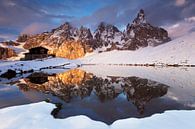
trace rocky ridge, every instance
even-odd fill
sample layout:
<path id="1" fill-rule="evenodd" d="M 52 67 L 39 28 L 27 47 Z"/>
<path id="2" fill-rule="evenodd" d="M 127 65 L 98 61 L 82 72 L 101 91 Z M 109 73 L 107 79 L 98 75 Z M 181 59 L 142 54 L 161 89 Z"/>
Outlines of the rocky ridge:
<path id="1" fill-rule="evenodd" d="M 99 25 L 93 34 L 92 34 L 90 29 L 82 26 L 79 28 L 74 27 L 69 23 L 67 22 L 55 29 L 51 30 L 51 32 L 45 32 L 41 34 L 33 35 L 28 37 L 26 36 L 20 37 L 20 41 L 25 41 L 24 49 L 29 49 L 34 47 L 41 46 L 45 47 L 49 49 L 49 54 L 55 55 L 59 57 L 63 57 L 71 59 L 75 59 L 83 56 L 87 53 L 94 51 L 100 52 L 104 51 L 117 50 L 135 50 L 141 48 L 139 47 L 156 46 L 162 44 L 171 40 L 168 36 L 168 32 L 162 28 L 155 27 L 148 23 L 145 17 L 144 10 L 141 9 L 131 24 L 128 24 L 125 31 L 121 32 L 116 26 L 102 22 Z"/>
<path id="2" fill-rule="evenodd" d="M 12 48 L 20 45 L 20 44 L 16 42 L 12 41 L 3 41 L 5 42 L 1 42 L 0 45 L 0 59 L 6 59 L 17 55 L 16 51 Z"/>
<path id="3" fill-rule="evenodd" d="M 13 49 L 9 48 L 1 47 L 0 45 L 0 59 L 6 59 L 11 57 L 16 56 L 16 53 Z"/>

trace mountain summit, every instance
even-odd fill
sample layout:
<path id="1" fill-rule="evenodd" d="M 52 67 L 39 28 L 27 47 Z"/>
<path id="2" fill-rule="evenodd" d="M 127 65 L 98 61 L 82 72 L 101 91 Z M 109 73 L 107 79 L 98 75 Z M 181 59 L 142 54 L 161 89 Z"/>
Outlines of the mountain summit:
<path id="1" fill-rule="evenodd" d="M 137 15 L 137 17 L 133 20 L 133 24 L 134 26 L 146 23 L 145 14 L 143 9 L 141 9 Z"/>
<path id="2" fill-rule="evenodd" d="M 137 16 L 133 21 L 132 23 L 127 25 L 126 30 L 124 33 L 125 37 L 124 38 L 126 43 L 124 47 L 126 49 L 131 50 L 135 50 L 141 47 L 154 46 L 156 46 L 162 44 L 171 40 L 168 36 L 168 32 L 165 29 L 157 27 L 152 26 L 151 24 L 147 22 L 145 18 L 145 14 L 143 9 L 141 9 L 137 15 Z"/>
<path id="3" fill-rule="evenodd" d="M 136 18 L 132 21 L 134 22 L 128 24 L 125 31 L 121 32 L 116 26 L 102 22 L 101 22 L 93 34 L 90 29 L 82 26 L 79 28 L 74 27 L 69 23 L 67 22 L 57 28 L 52 30 L 51 32 L 47 32 L 40 34 L 35 35 L 28 37 L 25 43 L 24 48 L 28 49 L 39 46 L 45 47 L 49 49 L 49 53 L 57 56 L 64 57 L 72 59 L 78 58 L 84 56 L 88 52 L 96 51 L 98 52 L 114 50 L 135 50 L 141 48 L 139 47 L 156 46 L 167 42 L 171 40 L 168 36 L 168 32 L 162 28 L 152 26 L 151 24 L 147 22 L 145 13 L 142 8 L 138 13 Z"/>

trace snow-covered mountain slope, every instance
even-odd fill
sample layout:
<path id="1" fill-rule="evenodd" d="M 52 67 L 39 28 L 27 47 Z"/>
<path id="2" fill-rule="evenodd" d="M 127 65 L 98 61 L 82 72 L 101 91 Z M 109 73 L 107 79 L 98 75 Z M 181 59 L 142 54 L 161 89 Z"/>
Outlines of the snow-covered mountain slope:
<path id="1" fill-rule="evenodd" d="M 20 45 L 16 46 L 10 46 L 10 48 L 11 48 L 16 52 L 17 56 L 6 59 L 9 60 L 21 60 L 19 59 L 24 58 L 25 55 L 23 54 L 28 52 L 29 51 L 23 48 L 23 46 L 25 44 L 21 43 Z"/>
<path id="2" fill-rule="evenodd" d="M 87 53 L 95 51 L 97 52 L 101 52 L 115 50 L 135 50 L 149 46 L 157 46 L 166 42 L 170 41 L 167 31 L 162 28 L 154 26 L 149 23 L 145 17 L 144 10 L 140 10 L 137 15 L 133 22 L 129 22 L 125 30 L 120 30 L 114 25 L 105 22 L 101 22 L 97 28 L 94 33 L 88 28 L 81 26 L 80 28 L 76 27 L 70 23 L 66 22 L 60 26 L 48 32 L 44 32 L 40 34 L 32 35 L 31 36 L 23 35 L 19 36 L 18 41 L 22 41 L 25 43 L 24 48 L 29 49 L 40 46 L 47 48 L 49 51 L 48 53 L 56 56 L 57 57 L 62 57 L 70 59 L 76 59 L 82 57 Z"/>
<path id="3" fill-rule="evenodd" d="M 172 64 L 187 65 L 195 65 L 195 42 L 194 38 L 195 36 L 195 32 L 193 32 L 189 34 L 169 42 L 165 44 L 160 45 L 156 47 L 153 47 L 141 48 L 135 51 L 117 51 L 117 50 L 95 54 L 89 55 L 91 56 L 86 56 L 83 58 L 81 60 L 83 64 L 151 64 L 160 65 L 167 64 L 174 65 Z"/>
<path id="4" fill-rule="evenodd" d="M 145 11 L 141 9 L 138 13 L 136 18 L 132 21 L 134 22 L 128 24 L 125 31 L 124 32 L 124 37 L 125 43 L 123 47 L 123 50 L 134 50 L 145 47 L 150 46 L 157 46 L 164 43 L 169 41 L 171 40 L 168 35 L 168 33 L 165 29 L 158 27 L 152 25 L 147 21 L 146 16 L 144 12 Z"/>
<path id="5" fill-rule="evenodd" d="M 112 44 L 113 45 L 118 45 L 118 47 L 123 47 L 119 45 L 125 44 L 124 43 L 124 40 L 122 40 L 123 36 L 123 33 L 120 31 L 119 30 L 116 26 L 102 22 L 101 22 L 98 27 L 94 33 L 94 37 L 96 41 L 96 45 L 97 43 L 96 47 L 99 48 L 105 47 L 110 48 Z"/>
<path id="6" fill-rule="evenodd" d="M 5 59 L 8 60 L 19 60 L 24 57 L 24 53 L 25 53 L 29 50 L 24 49 L 23 47 L 24 43 L 11 41 L 8 41 L 0 43 L 0 47 L 5 48 L 6 50 L 6 48 L 14 52 L 15 54 L 10 53 L 10 55 L 8 51 L 7 56 Z M 6 55 L 6 53 L 4 50 L 4 54 Z"/>

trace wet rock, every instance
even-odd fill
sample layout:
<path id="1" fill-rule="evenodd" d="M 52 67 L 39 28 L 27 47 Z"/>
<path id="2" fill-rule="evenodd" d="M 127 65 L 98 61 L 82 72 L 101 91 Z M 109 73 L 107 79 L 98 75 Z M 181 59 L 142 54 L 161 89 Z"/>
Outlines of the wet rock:
<path id="1" fill-rule="evenodd" d="M 55 117 L 56 119 L 59 112 L 62 108 L 62 104 L 60 103 L 56 103 L 56 105 L 55 103 L 56 107 L 53 111 L 52 109 L 51 115 L 53 115 L 54 119 Z"/>
<path id="2" fill-rule="evenodd" d="M 27 77 L 28 78 L 30 82 L 37 84 L 44 84 L 42 83 L 48 82 L 48 74 L 44 73 L 40 72 L 42 73 L 38 73 L 36 72 Z"/>
<path id="3" fill-rule="evenodd" d="M 18 84 L 17 84 L 20 90 L 24 91 L 28 91 L 29 89 L 30 88 L 26 85 L 28 84 L 20 83 Z"/>
<path id="4" fill-rule="evenodd" d="M 0 77 L 10 79 L 16 77 L 16 71 L 9 69 L 8 68 L 7 72 L 3 73 L 5 74 L 0 75 Z"/>

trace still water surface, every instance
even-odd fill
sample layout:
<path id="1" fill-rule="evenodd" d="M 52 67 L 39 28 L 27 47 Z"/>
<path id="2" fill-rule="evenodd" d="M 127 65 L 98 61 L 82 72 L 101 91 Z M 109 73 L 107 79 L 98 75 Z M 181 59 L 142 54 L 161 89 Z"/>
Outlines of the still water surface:
<path id="1" fill-rule="evenodd" d="M 11 79 L 0 78 L 0 108 L 3 108 L 12 106 L 44 101 L 56 104 L 57 107 L 50 113 L 56 118 L 65 118 L 78 115 L 85 115 L 95 120 L 102 121 L 108 124 L 110 124 L 119 119 L 130 118 L 134 117 L 139 118 L 149 117 L 154 114 L 158 113 L 162 113 L 167 110 L 195 110 L 195 68 L 169 68 L 141 67 L 103 66 L 85 66 L 83 67 L 69 70 L 56 73 L 49 70 L 45 71 L 41 71 Z"/>

